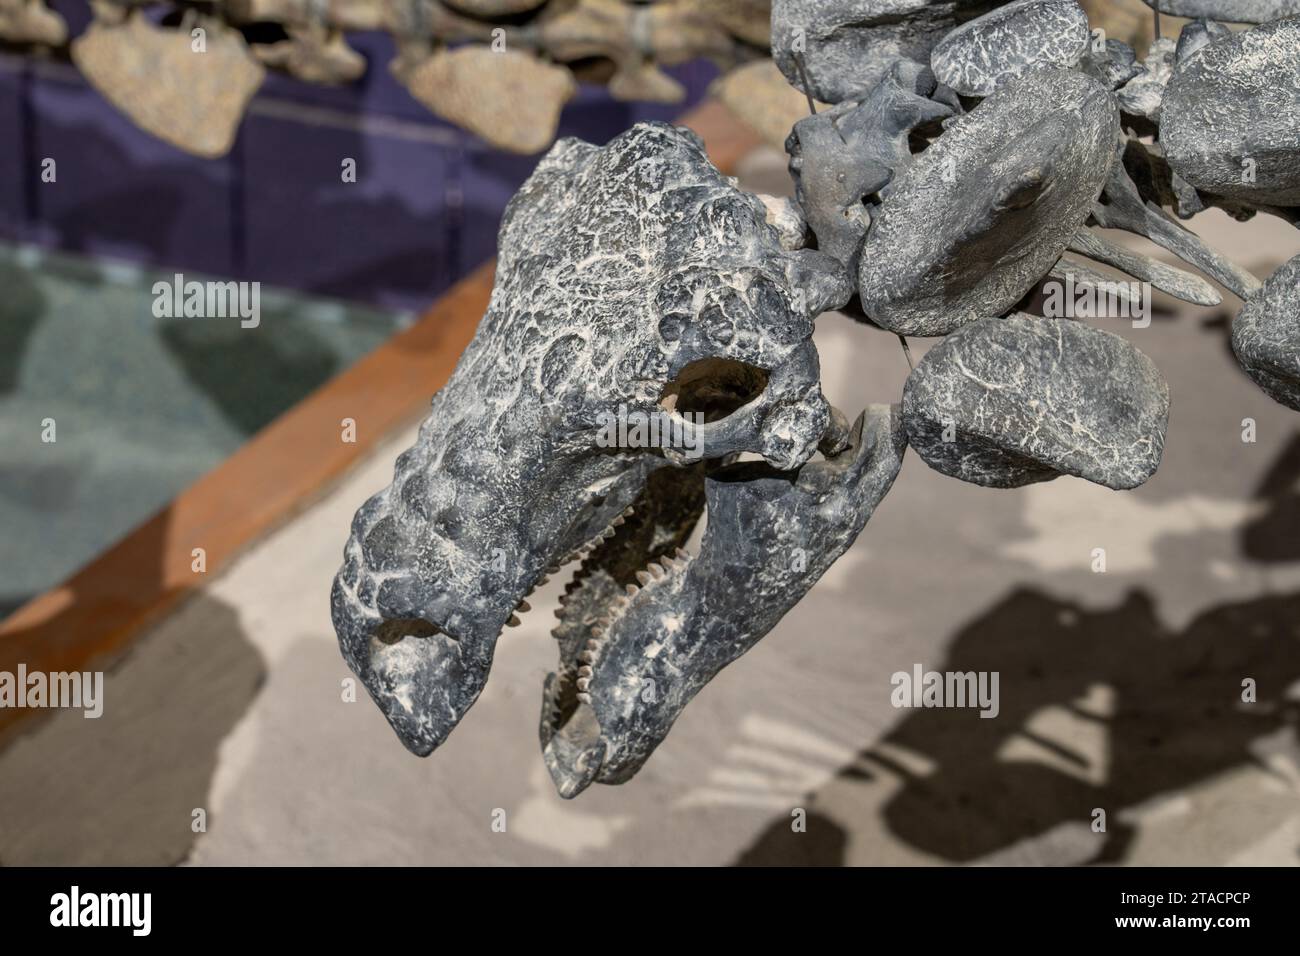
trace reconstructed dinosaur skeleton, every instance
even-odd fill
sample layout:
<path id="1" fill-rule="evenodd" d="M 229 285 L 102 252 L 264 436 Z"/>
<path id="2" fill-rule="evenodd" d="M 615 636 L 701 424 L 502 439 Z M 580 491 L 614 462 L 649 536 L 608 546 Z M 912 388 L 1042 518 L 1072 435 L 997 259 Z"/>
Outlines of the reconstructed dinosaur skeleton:
<path id="1" fill-rule="evenodd" d="M 390 68 L 416 99 L 440 116 L 465 127 L 499 148 L 534 154 L 553 143 L 562 107 L 575 95 L 578 80 L 604 82 L 617 99 L 674 103 L 684 99 L 685 89 L 661 69 L 707 56 L 726 69 L 767 57 L 770 0 L 394 0 L 214 0 L 207 2 L 148 0 L 89 0 L 96 19 L 71 45 L 71 57 L 95 87 L 142 128 L 184 150 L 209 158 L 229 151 L 246 107 L 271 66 L 310 83 L 346 83 L 365 73 L 366 59 L 346 43 L 348 31 L 386 30 L 394 35 L 399 53 Z M 40 47 L 59 47 L 67 41 L 66 23 L 41 0 L 0 0 L 0 39 Z"/>
<path id="2" fill-rule="evenodd" d="M 1300 212 L 1300 17 L 1274 19 L 1237 33 L 1203 19 L 1154 44 L 1143 61 L 1120 42 L 1094 37 L 1075 0 L 1018 0 L 956 25 L 954 4 L 887 4 L 881 0 L 776 0 L 773 55 L 795 83 L 831 106 L 796 123 L 788 141 L 794 200 L 749 195 L 715 169 L 691 131 L 642 123 L 600 148 L 569 139 L 554 146 L 505 212 L 495 290 L 477 334 L 387 487 L 358 510 L 331 601 L 342 652 L 407 747 L 424 756 L 443 741 L 484 688 L 499 633 L 528 609 L 528 594 L 569 561 L 579 562 L 557 613 L 558 668 L 544 683 L 540 733 L 545 762 L 562 796 L 631 778 L 665 737 L 681 710 L 715 674 L 762 638 L 852 543 L 895 480 L 907 446 L 940 473 L 989 487 L 1013 487 L 1069 474 L 1119 490 L 1141 485 L 1161 463 L 1170 397 L 1156 365 L 1125 339 L 1075 320 L 1026 313 L 1046 280 L 1094 287 L 1103 277 L 1066 253 L 1111 266 L 1193 304 L 1217 305 L 1221 296 L 1207 279 L 1116 246 L 1090 227 L 1120 228 L 1147 237 L 1246 300 L 1231 339 L 1243 368 L 1273 399 L 1300 410 L 1300 257 L 1261 284 L 1178 225 L 1162 206 L 1186 215 L 1215 204 L 1244 219 L 1261 210 L 1295 223 Z M 831 309 L 906 336 L 945 336 L 910 373 L 900 404 L 871 406 L 851 423 L 822 396 L 812 324 Z M 601 440 L 612 415 L 682 438 L 656 447 Z M 1253 19 L 1262 3 L 1203 2 L 1223 20 Z M 703 513 L 708 519 L 697 554 L 682 550 Z"/>

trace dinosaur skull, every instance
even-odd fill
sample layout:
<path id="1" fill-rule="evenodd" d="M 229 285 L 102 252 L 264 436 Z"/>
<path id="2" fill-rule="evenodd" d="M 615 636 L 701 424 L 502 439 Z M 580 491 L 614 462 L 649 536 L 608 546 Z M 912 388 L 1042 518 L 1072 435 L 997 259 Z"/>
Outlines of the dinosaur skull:
<path id="1" fill-rule="evenodd" d="M 814 316 L 844 303 L 850 294 L 843 268 L 818 251 L 783 251 L 759 198 L 743 193 L 710 164 L 696 135 L 664 124 L 641 124 L 600 149 L 571 139 L 557 143 L 509 205 L 501 227 L 496 281 L 489 308 L 451 380 L 437 395 L 415 445 L 398 458 L 393 483 L 358 510 L 332 594 L 332 615 L 344 656 L 408 748 L 423 756 L 439 745 L 476 699 L 488 676 L 497 637 L 548 570 L 614 540 L 642 550 L 619 558 L 643 566 L 683 540 L 699 513 L 705 470 L 740 453 L 755 453 L 777 470 L 803 466 L 829 431 L 836 449 L 845 436 L 820 391 L 818 357 L 811 340 Z M 628 508 L 670 485 L 662 470 L 684 485 L 672 531 L 617 535 Z M 674 447 L 629 447 L 651 419 L 676 440 Z M 559 634 L 570 684 L 580 648 Z"/>

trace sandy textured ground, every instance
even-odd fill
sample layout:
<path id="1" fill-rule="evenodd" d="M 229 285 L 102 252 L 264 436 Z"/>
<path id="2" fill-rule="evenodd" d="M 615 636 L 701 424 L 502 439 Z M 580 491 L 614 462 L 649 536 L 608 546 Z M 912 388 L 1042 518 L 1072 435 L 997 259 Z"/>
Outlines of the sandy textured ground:
<path id="1" fill-rule="evenodd" d="M 390 477 L 392 459 L 413 437 L 402 435 L 289 525 L 253 550 L 147 638 L 109 679 L 107 713 L 98 723 L 63 713 L 0 754 L 0 862 L 361 863 L 1012 863 L 1300 863 L 1300 490 L 1300 417 L 1271 402 L 1235 368 L 1225 341 L 1231 298 L 1218 310 L 1163 310 L 1147 330 L 1099 319 L 1152 356 L 1170 381 L 1174 404 L 1163 467 L 1138 492 L 1117 493 L 1070 478 L 1012 491 L 983 490 L 937 475 L 913 455 L 858 543 L 773 633 L 702 692 L 640 775 L 624 787 L 595 787 L 571 803 L 556 798 L 539 757 L 536 729 L 542 679 L 556 656 L 548 632 L 560 580 L 538 595 L 522 627 L 505 633 L 487 690 L 444 747 L 424 761 L 406 753 L 367 698 L 345 703 L 340 684 L 347 677 L 328 620 L 328 591 L 353 509 Z M 898 397 L 907 368 L 895 338 L 827 315 L 817 329 L 828 396 L 846 411 Z M 983 721 L 973 711 L 894 709 L 889 675 L 917 664 L 936 669 L 999 671 L 1002 714 Z M 1300 250 L 1300 234 L 1273 223 L 1239 226 L 1217 217 L 1203 225 L 1220 248 L 1260 274 Z M 750 168 L 749 182 L 780 181 L 772 156 Z M 1239 703 L 1242 678 L 1258 681 L 1259 703 Z M 1256 419 L 1258 442 L 1242 443 L 1242 418 Z M 807 833 L 791 832 L 794 809 L 807 811 Z M 206 810 L 206 833 L 190 832 L 194 809 Z M 1093 573 L 1092 552 L 1106 548 L 1107 572 Z M 1089 828 L 1097 807 L 1107 811 L 1106 833 Z M 506 832 L 493 831 L 494 811 L 504 810 Z"/>

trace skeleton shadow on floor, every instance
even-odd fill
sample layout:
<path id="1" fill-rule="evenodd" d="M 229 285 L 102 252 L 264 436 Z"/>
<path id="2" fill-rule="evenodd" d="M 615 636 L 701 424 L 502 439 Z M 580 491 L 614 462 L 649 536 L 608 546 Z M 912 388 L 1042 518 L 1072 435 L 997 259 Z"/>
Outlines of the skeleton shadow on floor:
<path id="1" fill-rule="evenodd" d="M 1260 738 L 1300 724 L 1300 701 L 1287 693 L 1300 679 L 1300 592 L 1271 595 L 1208 609 L 1179 631 L 1162 625 L 1150 594 L 1134 589 L 1113 609 L 1096 611 L 1032 588 L 1017 589 L 957 634 L 944 661 L 927 662 L 927 668 L 942 671 L 997 671 L 1000 675 L 1000 714 L 983 720 L 975 709 L 912 709 L 892 731 L 864 750 L 826 786 L 889 778 L 902 784 L 880 810 L 890 832 L 917 850 L 948 862 L 971 862 L 1071 823 L 1089 833 L 1097 808 L 1106 810 L 1106 831 L 1097 833 L 1093 863 L 1123 861 L 1137 830 L 1127 809 L 1196 784 L 1237 766 L 1262 765 Z M 1255 492 L 1268 511 L 1240 529 L 1241 548 L 1246 558 L 1263 564 L 1300 559 L 1300 437 L 1290 440 Z M 788 817 L 777 817 L 737 862 L 742 865 L 844 862 L 845 838 L 812 840 L 791 831 Z M 1243 702 L 1243 681 L 1250 678 L 1258 688 L 1255 703 Z"/>

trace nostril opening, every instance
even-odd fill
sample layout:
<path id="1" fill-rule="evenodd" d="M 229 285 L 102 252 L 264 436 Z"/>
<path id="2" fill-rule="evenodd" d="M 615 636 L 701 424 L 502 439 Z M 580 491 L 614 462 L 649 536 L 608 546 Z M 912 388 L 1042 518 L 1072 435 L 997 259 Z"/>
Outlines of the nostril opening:
<path id="1" fill-rule="evenodd" d="M 713 357 L 689 363 L 661 392 L 660 403 L 664 408 L 682 415 L 695 414 L 702 415 L 704 422 L 716 421 L 726 417 L 752 401 L 762 393 L 768 384 L 769 371 L 734 359 Z"/>
<path id="2" fill-rule="evenodd" d="M 425 638 L 432 637 L 442 633 L 439 628 L 420 618 L 401 618 L 385 620 L 372 631 L 372 638 L 386 645 L 395 645 L 406 637 Z"/>

